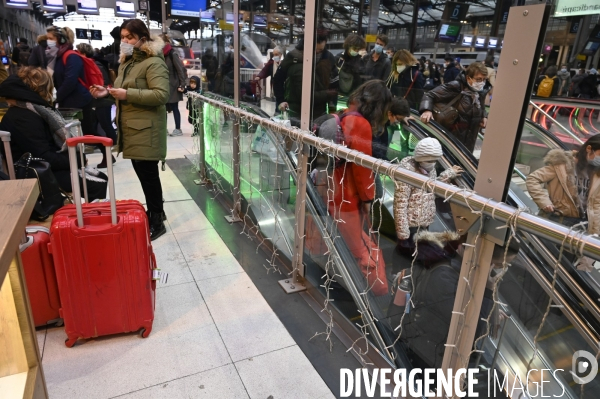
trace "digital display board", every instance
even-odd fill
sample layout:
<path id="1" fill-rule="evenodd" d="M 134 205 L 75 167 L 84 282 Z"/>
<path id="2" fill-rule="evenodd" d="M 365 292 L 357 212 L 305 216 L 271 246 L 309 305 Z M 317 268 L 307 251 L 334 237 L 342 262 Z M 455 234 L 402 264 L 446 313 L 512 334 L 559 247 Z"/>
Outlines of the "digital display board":
<path id="1" fill-rule="evenodd" d="M 214 10 L 211 10 L 207 11 L 203 11 L 200 13 L 200 17 L 202 22 L 207 22 L 212 23 L 216 22 L 216 20 Z"/>
<path id="2" fill-rule="evenodd" d="M 200 17 L 200 10 L 204 11 L 208 9 L 208 0 L 171 0 L 171 15 L 175 16 L 179 16 Z"/>
<path id="3" fill-rule="evenodd" d="M 557 0 L 556 5 L 554 17 L 562 17 L 580 15 L 596 14 L 600 13 L 600 2 L 592 0 Z"/>
<path id="4" fill-rule="evenodd" d="M 471 47 L 473 43 L 473 35 L 463 35 L 462 46 L 469 47 Z"/>
<path id="5" fill-rule="evenodd" d="M 475 43 L 475 47 L 478 48 L 485 48 L 486 46 L 486 37 L 477 37 Z"/>
<path id="6" fill-rule="evenodd" d="M 493 49 L 499 48 L 498 47 L 498 38 L 492 37 L 490 37 L 488 41 L 488 48 Z"/>
<path id="7" fill-rule="evenodd" d="M 459 37 L 461 28 L 461 24 L 451 23 L 441 23 L 439 31 L 437 38 L 439 41 L 444 42 L 455 43 Z"/>
<path id="8" fill-rule="evenodd" d="M 593 55 L 597 52 L 600 47 L 600 42 L 588 41 L 585 46 L 582 52 L 581 53 L 585 55 Z"/>
<path id="9" fill-rule="evenodd" d="M 98 8 L 97 1 L 95 0 L 77 0 L 77 13 L 84 14 L 99 14 L 99 10 Z"/>
<path id="10" fill-rule="evenodd" d="M 229 24 L 233 24 L 234 22 L 233 13 L 227 13 L 226 15 L 225 22 Z M 243 22 L 243 15 L 241 12 L 239 15 L 239 22 Z"/>
<path id="11" fill-rule="evenodd" d="M 31 4 L 29 0 L 4 0 L 4 3 L 7 8 L 29 9 L 33 8 L 32 7 Z"/>
<path id="12" fill-rule="evenodd" d="M 267 16 L 265 15 L 254 15 L 253 21 L 253 25 L 259 27 L 266 27 L 267 25 Z"/>
<path id="13" fill-rule="evenodd" d="M 66 7 L 65 0 L 42 0 L 41 8 L 46 11 L 62 12 L 66 12 Z"/>
<path id="14" fill-rule="evenodd" d="M 135 18 L 136 14 L 135 5 L 133 2 L 125 1 L 121 1 L 117 0 L 116 2 L 115 15 L 117 16 Z"/>

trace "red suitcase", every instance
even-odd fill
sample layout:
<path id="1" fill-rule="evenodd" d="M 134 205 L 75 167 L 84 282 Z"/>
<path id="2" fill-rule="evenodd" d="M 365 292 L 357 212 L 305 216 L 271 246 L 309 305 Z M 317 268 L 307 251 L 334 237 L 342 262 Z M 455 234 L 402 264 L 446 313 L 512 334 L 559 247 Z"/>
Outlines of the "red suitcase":
<path id="1" fill-rule="evenodd" d="M 75 146 L 81 143 L 89 144 L 98 143 L 104 144 L 109 158 L 112 140 L 93 136 L 67 139 L 71 166 L 71 173 L 75 205 L 67 205 L 55 213 L 52 223 L 50 237 L 50 251 L 54 259 L 61 302 L 61 316 L 64 320 L 67 337 L 66 346 L 72 347 L 79 338 L 91 338 L 100 336 L 141 330 L 142 336 L 146 337 L 150 334 L 154 317 L 155 283 L 153 276 L 155 261 L 150 240 L 148 220 L 143 206 L 137 200 L 115 202 L 113 166 L 108 162 L 110 203 L 98 203 L 82 204 L 77 176 Z"/>
<path id="2" fill-rule="evenodd" d="M 27 241 L 20 246 L 21 255 L 34 321 L 36 327 L 43 326 L 52 323 L 62 324 L 60 318 L 59 310 L 60 308 L 60 300 L 53 260 L 48 251 L 49 237 L 49 229 L 41 226 L 27 226 L 26 231 L 27 237 Z"/>

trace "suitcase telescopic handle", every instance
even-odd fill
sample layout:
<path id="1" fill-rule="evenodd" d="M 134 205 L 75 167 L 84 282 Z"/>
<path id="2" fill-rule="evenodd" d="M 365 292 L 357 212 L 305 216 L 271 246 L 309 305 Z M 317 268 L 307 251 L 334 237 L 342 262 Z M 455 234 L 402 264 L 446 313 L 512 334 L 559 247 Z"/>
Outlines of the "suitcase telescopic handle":
<path id="1" fill-rule="evenodd" d="M 0 131 L 0 138 L 3 143 L 5 150 L 5 159 L 7 166 L 7 171 L 10 178 L 12 181 L 16 178 L 15 174 L 13 161 L 11 149 L 10 145 L 11 137 L 11 133 L 7 131 Z"/>
<path id="2" fill-rule="evenodd" d="M 66 142 L 68 147 L 71 173 L 71 178 L 73 191 L 73 195 L 76 208 L 78 227 L 84 227 L 81 197 L 79 182 L 77 170 L 76 147 L 79 144 L 101 144 L 105 146 L 107 165 L 108 184 L 110 200 L 111 216 L 111 221 L 113 225 L 117 225 L 116 199 L 115 194 L 113 165 L 111 161 L 112 156 L 111 151 L 111 147 L 113 143 L 112 139 L 103 137 L 87 135 L 87 136 L 76 137 L 67 139 Z M 82 179 L 85 180 L 85 168 L 82 168 Z"/>

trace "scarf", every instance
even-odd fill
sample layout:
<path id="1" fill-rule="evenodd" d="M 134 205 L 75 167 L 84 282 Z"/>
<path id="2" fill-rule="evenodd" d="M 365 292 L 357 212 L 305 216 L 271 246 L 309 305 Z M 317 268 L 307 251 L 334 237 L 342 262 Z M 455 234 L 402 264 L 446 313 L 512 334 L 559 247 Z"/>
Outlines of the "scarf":
<path id="1" fill-rule="evenodd" d="M 51 130 L 54 142 L 61 148 L 58 152 L 63 152 L 67 150 L 66 141 L 67 138 L 72 137 L 70 130 L 66 126 L 67 123 L 59 112 L 52 108 L 28 102 L 17 101 L 16 105 L 21 108 L 24 108 L 29 110 L 41 117 Z"/>
<path id="2" fill-rule="evenodd" d="M 55 63 L 57 58 L 57 56 L 59 49 L 58 47 L 48 47 L 45 52 L 48 60 L 47 69 L 48 71 L 51 75 L 52 76 L 54 72 Z"/>

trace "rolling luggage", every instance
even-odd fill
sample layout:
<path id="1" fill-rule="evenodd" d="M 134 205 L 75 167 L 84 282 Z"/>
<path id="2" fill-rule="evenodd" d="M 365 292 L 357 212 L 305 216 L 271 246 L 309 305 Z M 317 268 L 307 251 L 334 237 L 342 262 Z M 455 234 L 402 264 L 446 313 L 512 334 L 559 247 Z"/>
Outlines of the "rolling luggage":
<path id="1" fill-rule="evenodd" d="M 114 178 L 112 164 L 108 163 L 110 203 L 87 203 L 82 205 L 77 176 L 75 146 L 79 144 L 103 144 L 109 158 L 112 139 L 93 136 L 85 136 L 67 139 L 69 150 L 75 205 L 67 205 L 56 212 L 52 223 L 50 237 L 50 251 L 54 260 L 61 302 L 61 316 L 64 321 L 67 336 L 66 347 L 72 347 L 79 338 L 91 338 L 100 336 L 141 330 L 142 338 L 150 334 L 154 317 L 155 291 L 156 282 L 152 278 L 156 264 L 150 240 L 148 219 L 142 205 L 137 200 L 115 202 Z"/>
<path id="2" fill-rule="evenodd" d="M 60 300 L 56 277 L 53 260 L 51 256 L 48 252 L 49 236 L 49 229 L 41 226 L 27 226 L 26 230 L 27 240 L 25 243 L 20 245 L 20 249 L 23 267 L 29 295 L 33 318 L 36 327 L 42 326 L 53 323 L 62 324 L 59 313 L 60 305 Z"/>

